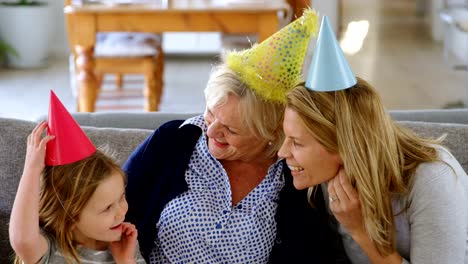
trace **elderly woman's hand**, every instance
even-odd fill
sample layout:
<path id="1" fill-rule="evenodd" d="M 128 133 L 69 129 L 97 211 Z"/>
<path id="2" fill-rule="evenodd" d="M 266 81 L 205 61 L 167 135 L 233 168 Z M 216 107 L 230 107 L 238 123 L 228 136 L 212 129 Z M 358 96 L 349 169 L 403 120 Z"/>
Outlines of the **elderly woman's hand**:
<path id="1" fill-rule="evenodd" d="M 360 236 L 366 234 L 360 205 L 359 196 L 357 192 L 350 183 L 346 174 L 344 168 L 340 168 L 338 174 L 328 182 L 329 206 L 336 219 L 343 225 L 352 236 Z"/>

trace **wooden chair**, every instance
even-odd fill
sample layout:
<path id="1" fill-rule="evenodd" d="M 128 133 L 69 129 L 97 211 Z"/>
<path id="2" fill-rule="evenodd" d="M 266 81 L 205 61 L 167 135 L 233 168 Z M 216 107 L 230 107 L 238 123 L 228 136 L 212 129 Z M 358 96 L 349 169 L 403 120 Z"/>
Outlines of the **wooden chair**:
<path id="1" fill-rule="evenodd" d="M 74 56 L 71 62 L 72 69 L 78 68 L 79 72 L 83 72 L 88 64 L 83 61 L 89 59 L 94 60 L 90 63 L 95 66 L 94 72 L 96 76 L 99 88 L 86 95 L 93 100 L 97 99 L 104 74 L 115 74 L 118 89 L 122 89 L 122 75 L 127 74 L 143 74 L 145 82 L 143 92 L 146 99 L 144 109 L 147 111 L 157 111 L 161 100 L 163 85 L 164 55 L 162 48 L 162 35 L 126 32 L 111 32 L 109 33 L 98 33 L 96 37 L 96 44 L 94 48 L 90 50 L 83 50 L 82 46 L 71 47 Z M 74 84 L 78 78 L 87 78 L 87 76 L 78 76 L 74 73 L 71 77 Z M 71 5 L 72 1 L 83 2 L 80 0 L 64 0 L 64 7 Z M 67 31 L 70 27 L 67 15 L 65 20 Z M 85 55 L 77 59 L 77 54 Z M 78 104 L 77 111 L 80 111 Z"/>
<path id="2" fill-rule="evenodd" d="M 144 77 L 144 87 L 143 92 L 145 99 L 144 111 L 157 111 L 159 107 L 162 94 L 163 86 L 164 54 L 162 48 L 162 36 L 154 34 L 125 32 L 110 32 L 108 33 L 98 33 L 96 37 L 96 44 L 94 50 L 82 51 L 80 46 L 76 47 L 75 54 L 90 53 L 94 51 L 94 64 L 95 68 L 94 72 L 97 79 L 99 89 L 94 97 L 97 98 L 99 94 L 103 79 L 105 74 L 116 74 L 116 88 L 121 90 L 123 85 L 122 76 L 126 74 L 142 74 Z M 79 68 L 84 67 L 82 62 L 75 60 L 73 64 Z M 77 76 L 71 76 L 72 79 Z M 78 111 L 80 111 L 78 103 Z"/>

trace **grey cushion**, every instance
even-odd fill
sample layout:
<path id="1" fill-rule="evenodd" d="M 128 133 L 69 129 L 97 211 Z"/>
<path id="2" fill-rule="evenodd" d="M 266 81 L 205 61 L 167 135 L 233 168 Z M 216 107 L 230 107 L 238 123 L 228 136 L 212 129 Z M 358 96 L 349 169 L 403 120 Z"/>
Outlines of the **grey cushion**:
<path id="1" fill-rule="evenodd" d="M 431 110 L 427 109 L 428 110 L 395 110 L 389 111 L 392 116 L 395 120 L 406 121 L 419 121 L 424 122 L 445 123 L 468 124 L 468 109 L 435 109 Z"/>
<path id="2" fill-rule="evenodd" d="M 122 113 L 100 112 L 93 113 L 73 113 L 72 115 L 80 125 L 84 126 L 105 127 L 128 128 L 133 128 L 154 129 L 160 126 L 161 124 L 170 120 L 182 119 L 183 120 L 193 116 L 199 115 L 201 113 L 168 113 L 160 112 L 138 113 Z M 468 109 L 449 109 L 445 110 L 397 110 L 389 111 L 393 118 L 400 121 L 417 121 L 441 123 L 449 123 L 468 124 Z M 42 120 L 47 118 L 46 116 L 42 116 L 37 120 Z"/>
<path id="3" fill-rule="evenodd" d="M 465 171 L 468 171 L 468 125 L 462 124 L 436 123 L 402 121 L 398 123 L 409 128 L 417 133 L 417 134 L 427 138 L 437 138 L 445 134 L 446 134 L 446 138 L 441 144 L 448 148 L 461 164 Z"/>
<path id="4" fill-rule="evenodd" d="M 0 198 L 0 263 L 10 263 L 10 257 L 12 253 L 8 240 L 8 226 L 9 216 L 23 168 L 26 149 L 26 138 L 35 126 L 34 122 L 19 120 L 0 118 Z M 115 153 L 117 161 L 122 164 L 138 145 L 149 136 L 152 130 L 134 129 L 122 129 L 100 128 L 84 127 L 84 131 L 96 146 L 106 145 L 110 151 Z"/>
<path id="5" fill-rule="evenodd" d="M 156 112 L 134 113 L 98 112 L 92 113 L 72 113 L 72 115 L 77 122 L 82 126 L 102 127 L 117 128 L 137 128 L 154 130 L 165 122 L 173 120 L 183 120 L 201 114 L 199 113 L 172 113 Z M 45 120 L 48 116 L 42 116 L 36 121 Z"/>

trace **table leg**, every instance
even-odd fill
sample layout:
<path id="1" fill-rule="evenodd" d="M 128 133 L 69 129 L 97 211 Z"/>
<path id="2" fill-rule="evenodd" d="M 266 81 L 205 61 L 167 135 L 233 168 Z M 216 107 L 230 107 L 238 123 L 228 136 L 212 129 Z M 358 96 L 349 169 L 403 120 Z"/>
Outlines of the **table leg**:
<path id="1" fill-rule="evenodd" d="M 157 111 L 159 106 L 160 97 L 160 93 L 159 80 L 159 75 L 158 73 L 159 69 L 159 65 L 151 58 L 147 58 L 145 61 L 145 84 L 143 92 L 144 96 L 146 100 L 145 105 L 145 111 Z"/>
<path id="2" fill-rule="evenodd" d="M 78 94 L 78 110 L 81 112 L 95 112 L 95 104 L 97 97 L 98 86 L 98 82 L 94 72 L 95 65 L 94 60 L 94 47 L 75 46 L 75 53 L 77 57 L 76 64 L 78 72 L 77 76 Z"/>

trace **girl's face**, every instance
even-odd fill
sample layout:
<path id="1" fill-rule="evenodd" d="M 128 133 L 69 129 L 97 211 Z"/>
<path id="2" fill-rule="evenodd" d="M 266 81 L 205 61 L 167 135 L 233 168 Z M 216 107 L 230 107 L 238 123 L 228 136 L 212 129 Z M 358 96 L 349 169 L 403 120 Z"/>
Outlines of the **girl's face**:
<path id="1" fill-rule="evenodd" d="M 232 95 L 228 97 L 228 101 L 223 105 L 215 107 L 211 109 L 206 109 L 204 116 L 205 121 L 208 127 L 207 133 L 208 139 L 208 145 L 210 153 L 218 160 L 235 160 L 250 161 L 263 158 L 262 154 L 267 145 L 267 141 L 260 139 L 251 133 L 242 122 L 238 109 L 239 105 L 239 99 Z"/>
<path id="2" fill-rule="evenodd" d="M 277 156 L 287 159 L 286 162 L 291 171 L 293 178 L 293 183 L 296 189 L 303 189 L 314 186 L 321 183 L 326 182 L 336 176 L 342 163 L 340 156 L 338 154 L 330 153 L 316 139 L 313 134 L 309 133 L 304 125 L 297 112 L 289 108 L 286 108 L 283 126 L 286 138 Z"/>
<path id="3" fill-rule="evenodd" d="M 119 173 L 114 173 L 100 183 L 80 214 L 77 222 L 73 229 L 74 240 L 85 247 L 99 250 L 103 250 L 107 248 L 109 242 L 120 240 L 122 232 L 122 222 L 124 221 L 125 215 L 128 209 L 128 205 L 125 196 L 125 189 L 123 177 Z"/>

